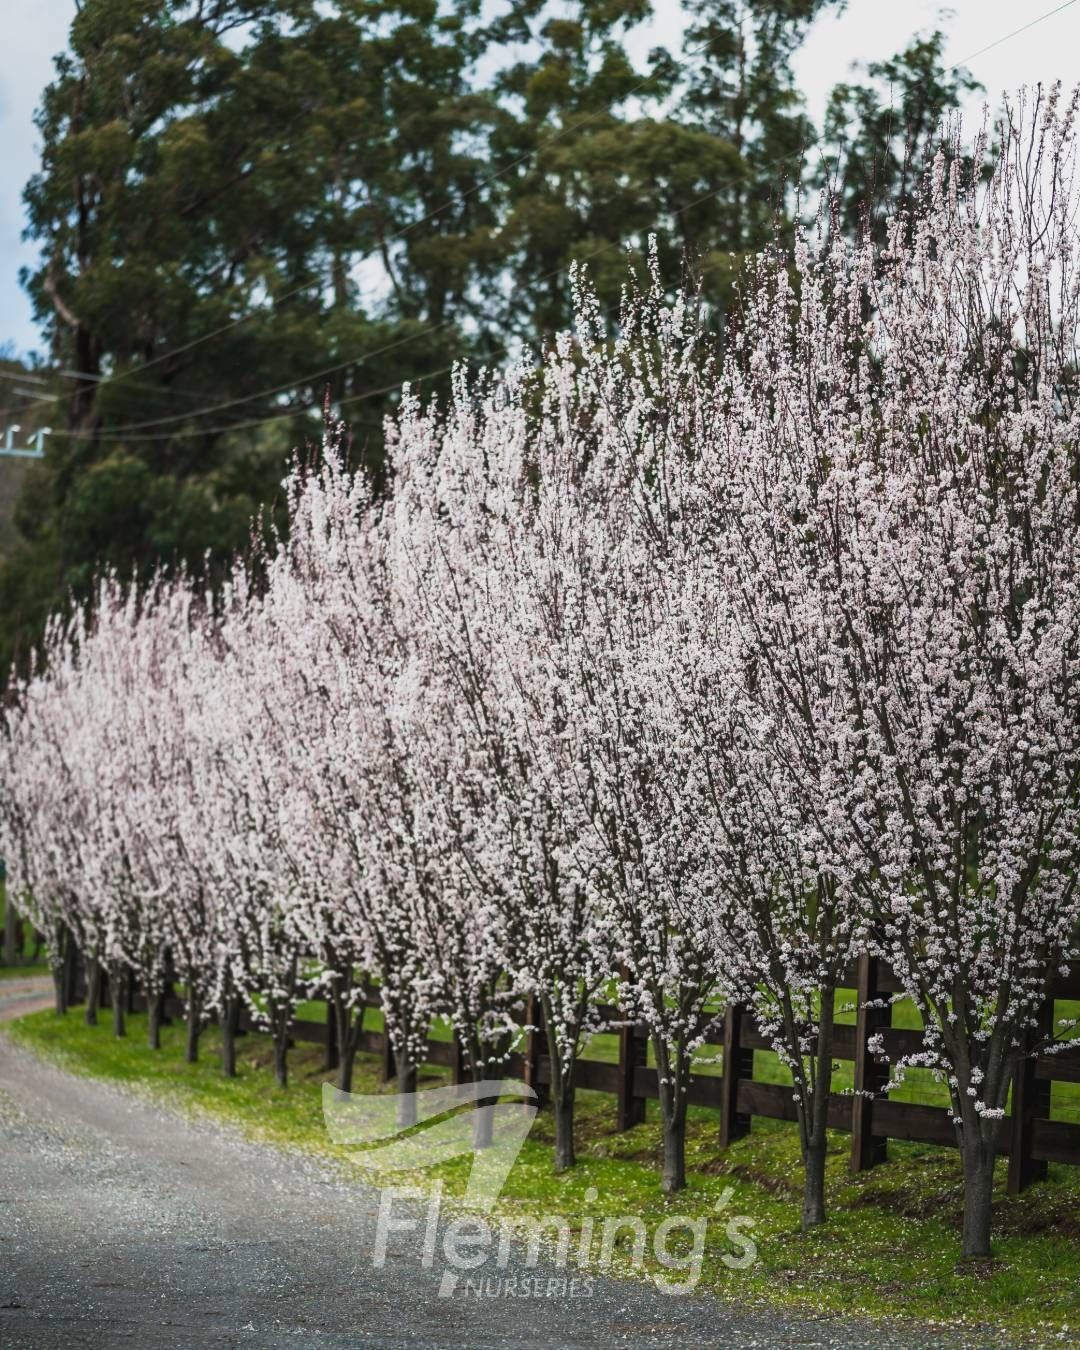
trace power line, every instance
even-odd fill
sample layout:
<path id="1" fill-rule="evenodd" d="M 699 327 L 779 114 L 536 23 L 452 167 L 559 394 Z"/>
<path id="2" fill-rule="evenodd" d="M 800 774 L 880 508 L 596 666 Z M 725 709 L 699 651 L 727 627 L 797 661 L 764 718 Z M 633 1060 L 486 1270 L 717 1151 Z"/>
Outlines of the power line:
<path id="1" fill-rule="evenodd" d="M 1078 0 L 1066 0 L 1062 4 L 995 40 L 968 56 L 948 67 L 950 71 L 959 66 L 975 59 L 1031 29 L 1039 24 L 1071 7 Z"/>
<path id="2" fill-rule="evenodd" d="M 45 385 L 49 384 L 47 380 L 31 373 L 20 371 L 16 371 L 0 370 L 0 379 L 4 379 L 12 381 L 20 381 Z"/>
<path id="3" fill-rule="evenodd" d="M 530 151 L 525 151 L 495 172 L 488 175 L 454 199 L 450 199 L 385 238 L 377 248 L 373 247 L 357 261 L 364 262 L 386 246 L 397 241 L 450 208 L 466 200 L 486 186 L 507 174 L 530 158 Z M 154 367 L 175 356 L 183 354 L 262 314 L 263 310 L 252 310 L 201 336 L 157 356 L 135 368 L 141 372 Z M 558 139 L 574 132 L 606 114 L 600 110 L 588 114 L 555 132 L 554 139 Z M 320 280 L 305 283 L 274 299 L 274 309 L 296 296 L 324 283 Z M 644 77 L 626 91 L 620 101 L 625 103 L 652 82 L 652 75 Z M 686 54 L 688 59 L 698 55 L 710 44 L 706 41 Z M 127 378 L 127 373 L 121 372 L 112 378 L 115 384 Z"/>
<path id="4" fill-rule="evenodd" d="M 302 406 L 291 408 L 257 419 L 210 428 L 195 427 L 162 434 L 138 435 L 137 439 L 154 441 L 169 440 L 192 436 L 208 436 L 251 428 L 295 417 L 321 408 L 322 401 L 318 400 Z M 338 407 L 398 391 L 406 384 L 417 384 L 448 373 L 465 358 L 460 358 L 433 371 L 399 381 L 379 389 L 366 391 L 338 400 Z M 574 266 L 579 266 L 611 248 L 611 242 L 606 242 L 593 250 L 574 259 L 570 264 L 550 270 L 534 281 L 538 285 L 569 273 Z M 671 214 L 677 218 L 720 193 L 733 184 L 734 179 L 728 179 L 714 189 L 701 195 Z M 818 142 L 819 138 L 803 149 L 791 152 L 763 166 L 766 170 L 776 168 L 797 158 L 803 158 Z M 389 346 L 397 346 L 452 326 L 450 319 L 428 327 L 423 333 L 410 335 Z M 126 440 L 133 428 L 127 427 L 98 435 L 98 441 L 117 443 Z M 317 376 L 234 402 L 247 401 L 291 389 Z M 377 350 L 333 367 L 334 371 L 362 362 L 386 349 Z M 489 353 L 485 359 L 506 355 L 509 347 L 503 346 Z M 168 420 L 184 421 L 198 413 L 190 413 L 183 417 Z M 61 433 L 70 437 L 77 433 Z"/>
<path id="5" fill-rule="evenodd" d="M 200 409 L 134 424 L 98 436 L 99 441 L 123 442 L 134 432 L 172 424 L 297 389 L 302 385 L 366 362 L 379 355 L 452 326 L 452 321 L 445 320 L 378 348 L 343 361 L 295 381 Z M 288 408 L 267 416 L 210 428 L 198 427 L 149 436 L 139 435 L 140 440 L 170 440 L 192 436 L 208 436 L 248 429 L 296 417 L 320 409 L 323 401 L 319 400 L 299 407 Z M 946 70 L 951 72 L 1076 4 L 1078 0 L 1066 0 L 1062 4 L 964 58 L 949 65 Z M 453 362 L 438 369 L 379 389 L 366 391 L 338 400 L 339 407 L 392 393 L 408 384 L 433 379 L 449 372 L 457 362 Z M 678 218 L 702 203 L 715 197 L 739 180 L 733 175 L 708 192 L 701 195 L 672 213 L 672 218 Z M 822 134 L 798 150 L 779 157 L 761 167 L 767 171 L 804 157 L 821 144 Z M 554 269 L 536 280 L 537 285 L 568 273 L 573 265 L 588 261 L 612 246 L 607 242 L 590 253 L 576 259 L 570 265 Z M 482 181 L 462 196 L 467 196 L 506 172 L 528 156 L 524 155 Z M 206 335 L 197 341 L 207 340 L 262 311 L 256 311 Z M 391 238 L 397 238 L 443 210 L 444 205 Z M 557 134 L 563 135 L 585 124 L 600 114 L 593 114 Z M 630 97 L 648 83 L 647 78 L 631 89 L 625 97 Z M 506 354 L 508 349 L 504 346 L 489 354 L 487 359 Z M 170 355 L 166 354 L 137 368 L 141 371 Z M 308 289 L 310 285 L 287 294 L 284 299 Z M 689 53 L 694 56 L 704 49 L 707 43 Z"/>

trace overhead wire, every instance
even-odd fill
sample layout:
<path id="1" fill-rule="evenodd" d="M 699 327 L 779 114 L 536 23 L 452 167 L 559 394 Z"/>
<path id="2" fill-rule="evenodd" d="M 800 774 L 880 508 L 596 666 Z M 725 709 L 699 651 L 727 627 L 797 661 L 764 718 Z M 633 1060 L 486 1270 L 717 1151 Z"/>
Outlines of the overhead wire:
<path id="1" fill-rule="evenodd" d="M 367 251 L 358 261 L 362 263 L 449 209 L 460 204 L 489 184 L 497 180 L 531 158 L 530 151 L 525 151 L 469 188 L 398 229 Z M 118 372 L 112 379 L 115 384 L 129 378 L 134 371 L 143 372 L 215 338 L 268 311 L 251 310 L 208 332 L 156 356 L 127 372 Z M 555 131 L 553 140 L 567 136 L 606 114 L 604 110 L 595 110 Z M 274 298 L 274 310 L 291 299 L 326 283 L 320 278 L 301 285 Z M 622 102 L 632 98 L 653 81 L 653 75 L 646 75 L 623 93 Z M 708 40 L 685 54 L 689 59 L 700 54 L 710 45 Z"/>
<path id="2" fill-rule="evenodd" d="M 98 434 L 98 440 L 115 442 L 127 440 L 135 433 L 174 424 L 299 389 L 304 385 L 358 365 L 365 364 L 378 356 L 453 326 L 453 320 L 444 320 L 369 351 L 351 357 L 296 380 L 234 399 L 162 418 L 151 419 Z M 138 434 L 136 439 L 155 441 L 197 436 L 219 435 L 291 419 L 317 410 L 323 406 L 323 399 L 317 399 L 303 405 L 288 407 L 262 417 L 211 427 L 196 426 L 155 435 Z M 414 385 L 438 378 L 452 370 L 464 357 L 430 371 L 406 378 L 393 384 L 347 396 L 335 401 L 338 408 L 395 392 L 407 385 Z M 1075 5 L 1079 0 L 1067 0 L 1061 4 L 945 68 L 952 71 Z M 552 270 L 535 280 L 537 285 L 568 273 L 573 266 L 586 262 L 611 248 L 609 241 L 575 259 L 572 263 Z M 733 174 L 717 186 L 670 214 L 675 219 L 716 196 L 739 181 Z M 797 150 L 778 157 L 761 167 L 767 171 L 804 157 L 823 142 L 820 135 Z M 524 160 L 524 155 L 463 194 L 467 196 Z M 447 203 L 391 238 L 395 238 L 431 218 L 453 203 Z M 557 133 L 562 135 L 585 124 L 598 114 L 591 115 Z M 242 318 L 204 336 L 206 341 L 241 322 Z M 487 354 L 487 360 L 506 354 L 509 347 L 503 346 Z M 627 93 L 628 98 L 650 81 L 646 78 Z M 141 372 L 163 357 L 136 368 Z M 708 44 L 703 44 L 689 54 L 695 55 Z M 288 294 L 298 294 L 306 286 Z"/>

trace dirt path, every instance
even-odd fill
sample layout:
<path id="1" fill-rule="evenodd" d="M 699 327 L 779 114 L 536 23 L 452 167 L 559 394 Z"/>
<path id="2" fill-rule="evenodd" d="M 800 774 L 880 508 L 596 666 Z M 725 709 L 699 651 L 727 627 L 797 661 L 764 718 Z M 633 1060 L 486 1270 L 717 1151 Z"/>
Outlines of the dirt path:
<path id="1" fill-rule="evenodd" d="M 0 1346 L 7 1350 L 29 1347 L 146 1347 L 250 1346 L 257 1350 L 333 1347 L 631 1346 L 818 1347 L 925 1347 L 946 1342 L 859 1324 L 813 1323 L 770 1313 L 740 1313 L 707 1297 L 671 1298 L 644 1284 L 596 1279 L 590 1296 L 438 1298 L 440 1270 L 423 1266 L 420 1233 L 394 1235 L 384 1269 L 372 1268 L 378 1194 L 305 1158 L 247 1142 L 104 1084 L 68 1075 L 26 1054 L 0 1033 Z M 505 1275 L 558 1277 L 558 1271 L 525 1271 L 517 1253 Z"/>

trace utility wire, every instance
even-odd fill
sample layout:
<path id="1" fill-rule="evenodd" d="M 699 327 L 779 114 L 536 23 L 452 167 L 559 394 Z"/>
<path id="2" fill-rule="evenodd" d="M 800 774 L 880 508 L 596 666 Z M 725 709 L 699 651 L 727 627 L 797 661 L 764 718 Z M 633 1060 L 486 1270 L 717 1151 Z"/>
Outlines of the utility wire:
<path id="1" fill-rule="evenodd" d="M 113 432 L 101 433 L 96 439 L 115 442 L 126 440 L 133 432 L 188 421 L 192 418 L 273 396 L 370 360 L 379 355 L 452 326 L 453 321 L 445 320 L 378 348 L 343 361 L 307 376 L 300 380 L 185 413 L 128 425 Z M 214 435 L 251 428 L 295 417 L 322 408 L 322 399 L 297 407 L 291 407 L 263 417 L 210 428 L 194 427 L 158 435 L 138 435 L 139 440 L 171 440 L 182 437 Z M 1010 33 L 1004 35 L 971 55 L 950 64 L 946 70 L 951 72 L 1076 4 L 1078 0 L 1067 1 Z M 337 401 L 337 407 L 393 393 L 407 384 L 415 384 L 441 376 L 454 368 L 456 361 L 432 371 L 400 381 L 395 384 L 349 396 Z M 798 159 L 803 159 L 814 149 L 820 146 L 823 136 L 819 135 L 805 146 L 777 158 L 762 167 L 765 172 Z M 739 180 L 733 175 L 708 192 L 701 195 L 671 214 L 674 219 L 720 194 Z M 588 261 L 612 247 L 606 243 L 575 260 L 572 264 L 552 270 L 537 279 L 537 285 L 568 273 L 572 266 Z M 506 172 L 527 156 L 522 156 L 497 173 L 482 181 L 468 192 L 474 192 L 486 183 Z M 488 354 L 486 359 L 507 354 L 505 345 Z M 587 118 L 559 133 L 563 134 L 584 124 L 592 118 Z M 206 336 L 206 340 L 235 325 L 231 324 Z M 644 80 L 627 94 L 628 98 L 649 81 Z M 162 357 L 137 368 L 143 371 Z M 407 230 L 421 224 L 422 220 L 413 223 Z M 424 220 L 446 208 L 440 207 Z M 705 43 L 690 55 L 704 49 Z M 76 433 L 63 432 L 59 434 L 71 436 Z"/>
<path id="2" fill-rule="evenodd" d="M 396 242 L 443 212 L 463 202 L 489 184 L 504 176 L 530 158 L 530 152 L 526 151 L 454 198 L 450 199 L 386 237 L 377 248 L 372 248 L 357 261 L 362 262 L 372 257 L 387 245 Z M 133 369 L 141 372 L 154 367 L 175 356 L 183 354 L 266 312 L 262 310 L 252 310 L 209 332 L 146 361 Z M 605 115 L 606 111 L 597 110 L 565 126 L 554 133 L 553 139 L 558 139 L 577 131 L 591 122 Z M 325 283 L 320 280 L 309 282 L 290 290 L 274 300 L 274 310 L 292 298 Z M 644 77 L 626 91 L 621 101 L 631 99 L 653 81 L 653 75 Z M 689 59 L 700 54 L 709 45 L 708 40 L 685 54 Z M 127 373 L 121 372 L 112 378 L 117 383 L 127 378 Z"/>
<path id="3" fill-rule="evenodd" d="M 1009 33 L 1002 36 L 947 68 L 950 72 L 959 65 L 964 64 L 977 58 L 1031 29 L 1075 4 L 1078 0 L 1064 0 L 1066 1 Z"/>

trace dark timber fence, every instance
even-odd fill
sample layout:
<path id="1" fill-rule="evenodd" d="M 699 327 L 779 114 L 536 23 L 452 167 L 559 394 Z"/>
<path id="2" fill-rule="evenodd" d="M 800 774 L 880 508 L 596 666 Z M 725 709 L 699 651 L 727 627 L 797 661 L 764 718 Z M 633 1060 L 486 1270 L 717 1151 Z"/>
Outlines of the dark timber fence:
<path id="1" fill-rule="evenodd" d="M 891 995 L 902 993 L 901 985 L 883 961 L 863 956 L 849 974 L 849 986 L 855 990 L 856 1022 L 834 1027 L 834 1059 L 852 1061 L 854 1092 L 833 1093 L 829 1102 L 828 1126 L 851 1134 L 850 1167 L 862 1172 L 884 1161 L 888 1139 L 957 1146 L 951 1109 L 863 1095 L 881 1092 L 889 1077 L 888 1063 L 921 1048 L 923 1032 L 892 1026 Z M 1008 1189 L 1015 1194 L 1046 1175 L 1047 1162 L 1080 1165 L 1080 1124 L 1050 1119 L 1051 1082 L 1080 1083 L 1080 1049 L 1056 1055 L 1031 1056 L 1018 1062 L 1012 1088 L 1011 1113 L 999 1122 L 998 1150 L 1009 1158 Z M 723 1048 L 723 1074 L 691 1074 L 687 1093 L 690 1104 L 718 1111 L 718 1146 L 724 1147 L 749 1131 L 754 1116 L 793 1121 L 797 1115 L 790 1087 L 754 1079 L 754 1051 L 772 1049 L 747 1010 L 734 1006 L 708 1024 L 706 1044 Z M 625 1131 L 644 1120 L 647 1100 L 658 1098 L 657 1070 L 647 1064 L 648 1036 L 643 1026 L 628 1023 L 616 1007 L 603 1007 L 599 1014 L 618 1038 L 618 1059 L 613 1063 L 582 1058 L 576 1065 L 575 1086 L 615 1096 L 617 1129 Z M 521 1051 L 510 1056 L 505 1072 L 529 1083 L 543 1100 L 552 1075 L 542 1033 L 527 1031 Z M 1052 1030 L 1055 1000 L 1080 1000 L 1080 963 L 1075 963 L 1067 974 L 1054 980 L 1041 1015 L 1040 1037 Z M 337 1060 L 333 1022 L 329 1007 L 326 1023 L 296 1019 L 290 1032 L 294 1041 L 325 1045 L 328 1068 Z M 464 1075 L 464 1061 L 456 1041 L 428 1040 L 428 1063 L 449 1068 L 455 1082 Z M 364 1030 L 359 1049 L 381 1056 L 384 1078 L 393 1073 L 393 1057 L 383 1032 Z M 872 1055 L 868 1044 L 873 1036 L 880 1036 L 886 1059 Z M 182 1001 L 169 998 L 166 1011 L 172 1016 L 183 1015 Z M 534 1028 L 540 1022 L 536 1007 L 530 1004 L 524 1021 Z M 239 1031 L 251 1032 L 252 1020 L 243 1015 Z M 887 1006 L 867 1006 L 882 999 Z"/>

